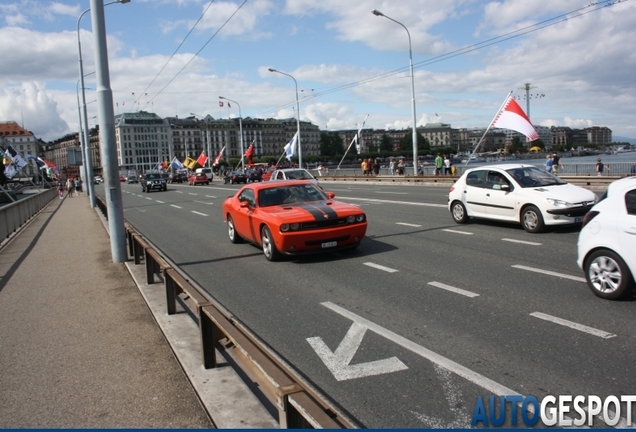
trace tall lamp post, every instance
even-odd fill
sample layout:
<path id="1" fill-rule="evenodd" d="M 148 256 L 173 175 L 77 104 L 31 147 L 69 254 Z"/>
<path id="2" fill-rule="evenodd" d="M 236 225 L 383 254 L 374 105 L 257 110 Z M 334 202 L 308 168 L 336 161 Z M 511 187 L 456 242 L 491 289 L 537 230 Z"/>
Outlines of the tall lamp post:
<path id="1" fill-rule="evenodd" d="M 241 108 L 239 103 L 231 99 L 226 98 L 222 96 L 219 96 L 219 99 L 226 100 L 234 103 L 238 106 L 239 110 L 239 119 L 240 135 L 241 157 L 241 167 L 243 171 L 244 169 L 244 145 L 242 127 L 242 119 Z"/>
<path id="2" fill-rule="evenodd" d="M 296 100 L 297 134 L 297 138 L 299 166 L 301 168 L 303 168 L 302 159 L 301 136 L 300 129 L 299 110 L 298 87 L 296 79 L 291 75 L 287 73 L 271 68 L 267 69 L 271 72 L 276 72 L 287 76 L 293 79 L 295 84 L 296 94 Z"/>
<path id="3" fill-rule="evenodd" d="M 98 104 L 98 116 L 100 131 L 100 148 L 105 175 L 105 192 L 111 248 L 112 259 L 114 263 L 118 263 L 127 261 L 126 234 L 124 224 L 124 217 L 121 185 L 119 181 L 119 170 L 115 132 L 115 122 L 113 101 L 108 62 L 108 54 L 103 0 L 90 0 L 94 47 L 95 51 L 96 81 L 96 92 Z"/>
<path id="4" fill-rule="evenodd" d="M 410 71 L 411 77 L 412 103 L 413 129 L 412 139 L 413 143 L 413 173 L 416 177 L 418 166 L 418 148 L 416 124 L 416 103 L 415 96 L 414 77 L 412 55 L 411 37 L 410 33 L 405 25 L 395 20 L 376 9 L 372 11 L 373 15 L 384 17 L 402 26 L 406 31 L 408 36 L 409 46 Z"/>
<path id="5" fill-rule="evenodd" d="M 77 23 L 78 58 L 79 64 L 79 71 L 82 94 L 82 98 L 81 123 L 83 123 L 83 138 L 84 145 L 83 149 L 84 159 L 84 168 L 86 177 L 85 181 L 87 184 L 87 191 L 89 195 L 91 208 L 95 208 L 96 202 L 93 181 L 92 153 L 90 141 L 90 133 L 87 120 L 87 113 L 85 93 L 85 88 L 82 57 L 80 31 L 80 22 L 83 16 L 91 10 L 90 8 L 84 11 L 79 17 Z M 132 0 L 116 0 L 102 5 L 105 6 L 116 3 L 128 3 Z M 82 125 L 80 124 L 80 130 Z"/>

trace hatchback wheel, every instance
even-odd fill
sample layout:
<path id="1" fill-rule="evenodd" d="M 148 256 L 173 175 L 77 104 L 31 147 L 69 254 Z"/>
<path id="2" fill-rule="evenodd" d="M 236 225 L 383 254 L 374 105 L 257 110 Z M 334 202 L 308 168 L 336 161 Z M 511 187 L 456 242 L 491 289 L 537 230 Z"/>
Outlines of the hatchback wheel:
<path id="1" fill-rule="evenodd" d="M 231 242 L 232 243 L 236 244 L 243 243 L 243 239 L 236 231 L 233 221 L 232 217 L 228 215 L 227 219 L 227 223 L 228 235 Z"/>
<path id="2" fill-rule="evenodd" d="M 462 202 L 458 201 L 454 201 L 451 207 L 451 213 L 453 218 L 456 223 L 461 224 L 468 222 L 469 218 L 467 214 L 466 209 Z"/>
<path id="3" fill-rule="evenodd" d="M 281 256 L 280 252 L 276 248 L 271 232 L 267 226 L 264 226 L 261 231 L 261 239 L 263 252 L 265 256 L 268 261 L 278 261 Z"/>
<path id="4" fill-rule="evenodd" d="M 530 205 L 523 210 L 521 217 L 521 222 L 524 229 L 528 232 L 532 233 L 536 233 L 541 232 L 544 228 L 544 223 L 542 215 L 538 208 L 532 205 Z"/>
<path id="5" fill-rule="evenodd" d="M 596 296 L 606 299 L 614 300 L 622 298 L 629 293 L 634 283 L 634 279 L 625 263 L 619 255 L 612 251 L 607 249 L 597 250 L 590 254 L 585 261 L 584 268 L 586 278 L 588 286 Z"/>

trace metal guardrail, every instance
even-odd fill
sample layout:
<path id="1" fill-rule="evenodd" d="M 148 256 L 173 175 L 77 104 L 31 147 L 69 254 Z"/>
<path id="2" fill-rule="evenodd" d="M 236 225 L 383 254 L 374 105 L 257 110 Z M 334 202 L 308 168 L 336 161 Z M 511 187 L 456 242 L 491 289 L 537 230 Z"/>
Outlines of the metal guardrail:
<path id="1" fill-rule="evenodd" d="M 170 316 L 179 312 L 178 306 L 192 318 L 199 328 L 203 366 L 207 369 L 217 367 L 217 351 L 227 354 L 243 373 L 256 383 L 259 389 L 277 411 L 279 425 L 283 428 L 305 429 L 310 428 L 345 428 L 352 429 L 360 427 L 342 414 L 321 395 L 303 383 L 289 367 L 280 361 L 274 353 L 234 317 L 227 312 L 204 292 L 200 290 L 166 260 L 160 254 L 131 224 L 125 222 L 126 235 L 129 253 L 136 265 L 145 265 L 147 284 L 155 284 L 156 278 L 165 284 L 167 312 Z M 97 197 L 97 205 L 106 216 L 106 205 L 101 197 Z"/>
<path id="2" fill-rule="evenodd" d="M 46 189 L 41 192 L 9 204 L 0 207 L 0 244 L 21 227 L 53 200 L 58 194 L 57 189 Z"/>

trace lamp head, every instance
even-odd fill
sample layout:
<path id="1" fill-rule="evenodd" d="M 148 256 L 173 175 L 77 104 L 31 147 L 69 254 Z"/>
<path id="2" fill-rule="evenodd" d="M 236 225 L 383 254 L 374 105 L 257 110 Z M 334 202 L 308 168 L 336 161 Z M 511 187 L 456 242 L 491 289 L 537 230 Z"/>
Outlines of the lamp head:
<path id="1" fill-rule="evenodd" d="M 221 96 L 219 96 L 219 99 L 227 99 L 225 97 Z"/>
<path id="2" fill-rule="evenodd" d="M 380 11 L 376 9 L 372 10 L 372 13 L 377 16 L 384 16 L 384 14 Z"/>
<path id="3" fill-rule="evenodd" d="M 276 72 L 278 71 L 272 68 L 267 69 L 271 72 Z"/>
<path id="4" fill-rule="evenodd" d="M 132 0 L 119 0 L 119 2 L 123 4 L 128 3 Z"/>

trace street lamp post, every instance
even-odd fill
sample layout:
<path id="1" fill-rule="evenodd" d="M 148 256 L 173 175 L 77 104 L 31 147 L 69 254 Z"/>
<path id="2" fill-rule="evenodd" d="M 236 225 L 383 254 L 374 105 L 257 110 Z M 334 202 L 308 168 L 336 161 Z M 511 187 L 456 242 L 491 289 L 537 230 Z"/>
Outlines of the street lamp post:
<path id="1" fill-rule="evenodd" d="M 239 119 L 240 135 L 241 157 L 241 165 L 243 172 L 245 168 L 244 165 L 244 145 L 242 127 L 242 119 L 241 108 L 239 103 L 231 99 L 226 98 L 222 96 L 219 96 L 219 99 L 226 100 L 234 103 L 238 106 L 239 110 Z"/>
<path id="2" fill-rule="evenodd" d="M 92 151 L 90 141 L 90 133 L 87 120 L 87 114 L 84 79 L 80 32 L 80 22 L 83 16 L 91 10 L 90 8 L 84 11 L 79 17 L 77 23 L 78 56 L 79 66 L 79 71 L 82 94 L 82 104 L 80 128 L 83 121 L 84 149 L 83 147 L 84 161 L 84 169 L 86 177 L 85 181 L 87 184 L 87 191 L 89 195 L 91 208 L 95 208 L 96 202 L 93 180 Z M 122 4 L 130 2 L 132 0 L 116 0 L 102 5 L 105 6 L 116 3 L 122 3 Z"/>
<path id="3" fill-rule="evenodd" d="M 300 129 L 299 108 L 298 89 L 297 80 L 291 75 L 287 73 L 271 68 L 267 69 L 271 72 L 276 72 L 287 76 L 293 79 L 295 84 L 296 92 L 296 97 L 297 131 L 297 143 L 299 166 L 301 168 L 303 167 L 302 160 L 301 136 Z"/>
<path id="4" fill-rule="evenodd" d="M 372 13 L 377 16 L 382 16 L 402 26 L 407 32 L 409 44 L 409 52 L 410 68 L 411 80 L 412 102 L 413 130 L 412 138 L 413 144 L 413 174 L 417 177 L 418 161 L 418 148 L 416 124 L 416 105 L 415 94 L 414 77 L 412 55 L 411 37 L 410 33 L 405 25 L 387 16 L 375 8 Z"/>
<path id="5" fill-rule="evenodd" d="M 100 129 L 100 148 L 105 174 L 105 192 L 112 257 L 114 264 L 127 261 L 126 234 L 124 224 L 124 217 L 121 184 L 119 180 L 119 172 L 115 131 L 114 109 L 108 62 L 108 55 L 104 14 L 104 5 L 103 0 L 90 0 L 95 54 L 96 76 L 96 91 L 98 103 L 98 117 Z"/>

